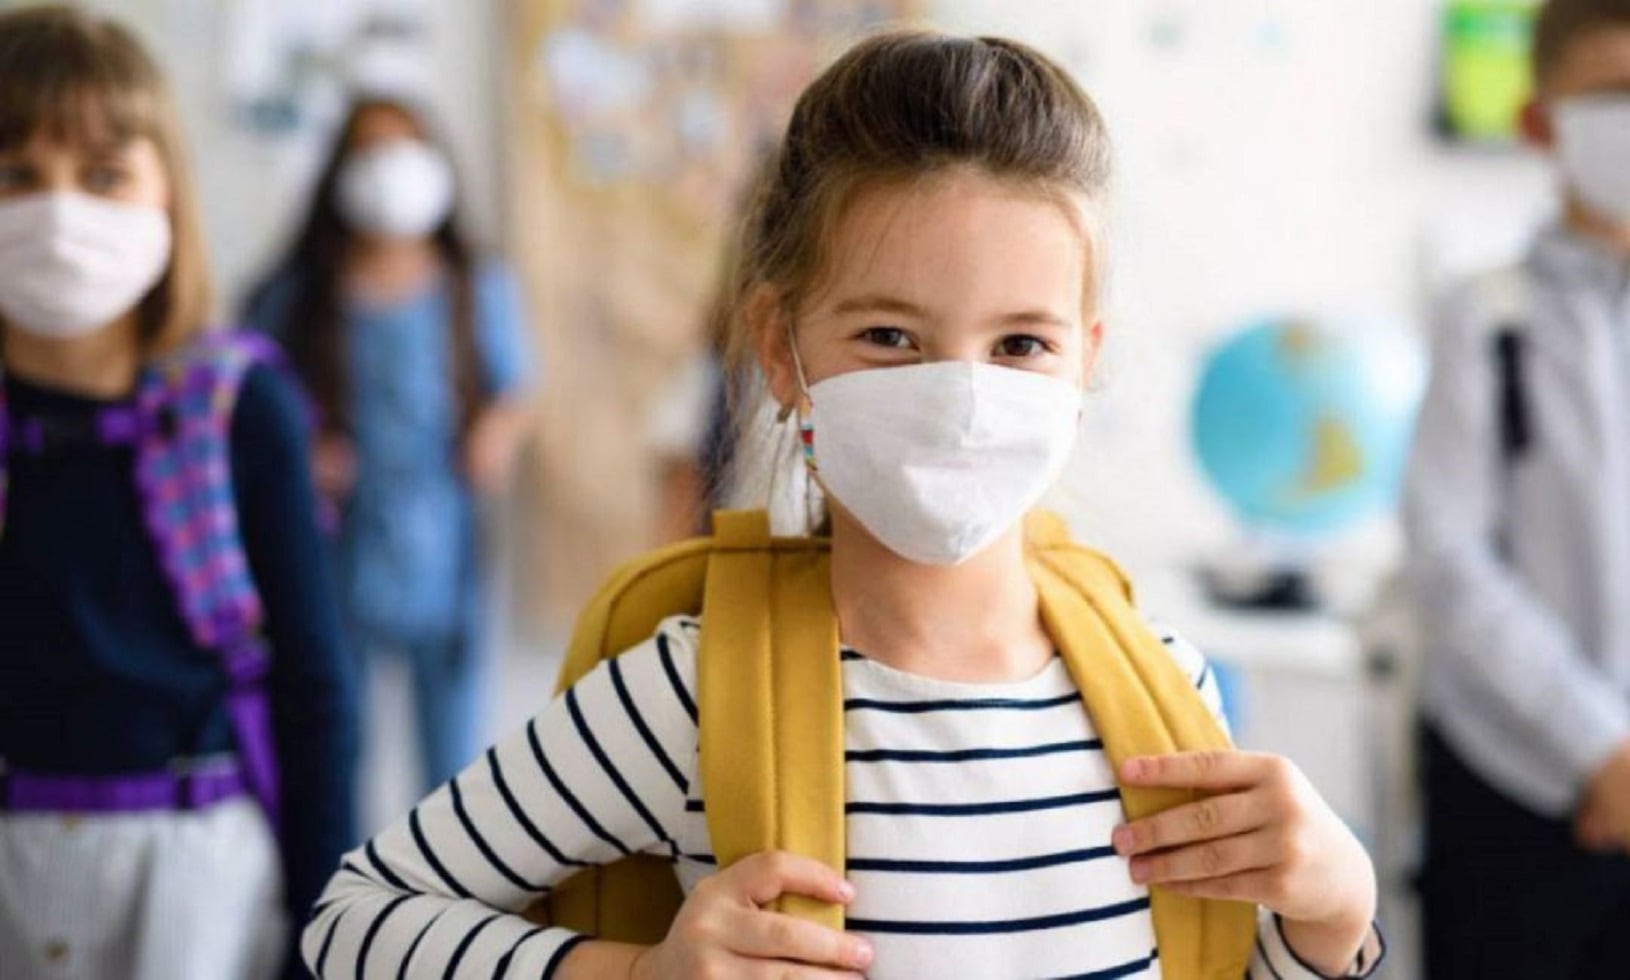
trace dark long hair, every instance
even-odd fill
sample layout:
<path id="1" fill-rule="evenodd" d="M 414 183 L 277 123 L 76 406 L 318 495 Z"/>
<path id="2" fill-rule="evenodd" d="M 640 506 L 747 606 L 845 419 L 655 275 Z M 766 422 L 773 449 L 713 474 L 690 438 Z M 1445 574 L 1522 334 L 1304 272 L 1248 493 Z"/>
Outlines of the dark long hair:
<path id="1" fill-rule="evenodd" d="M 306 218 L 279 270 L 293 276 L 299 290 L 281 334 L 292 361 L 318 405 L 324 432 L 350 434 L 351 425 L 347 338 L 343 320 L 343 278 L 348 254 L 356 236 L 337 210 L 335 190 L 339 175 L 361 118 L 370 111 L 391 111 L 408 119 L 426 141 L 444 147 L 421 111 L 398 100 L 370 97 L 353 102 L 320 173 Z M 451 378 L 459 409 L 459 430 L 462 438 L 479 410 L 482 397 L 475 336 L 474 250 L 461 228 L 456 204 L 431 237 L 447 269 L 451 302 Z"/>

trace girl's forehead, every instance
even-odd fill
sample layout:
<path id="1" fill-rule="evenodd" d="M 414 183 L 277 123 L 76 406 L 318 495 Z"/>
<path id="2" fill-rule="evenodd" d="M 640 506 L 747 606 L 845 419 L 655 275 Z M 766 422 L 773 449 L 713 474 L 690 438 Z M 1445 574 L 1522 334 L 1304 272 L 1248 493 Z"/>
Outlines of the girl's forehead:
<path id="1" fill-rule="evenodd" d="M 410 113 L 398 107 L 383 104 L 366 107 L 359 111 L 351 127 L 350 141 L 353 146 L 373 144 L 398 139 L 422 139 L 424 135 L 423 127 Z"/>
<path id="2" fill-rule="evenodd" d="M 827 241 L 827 294 L 855 288 L 914 289 L 948 298 L 976 292 L 1058 299 L 1080 297 L 1088 282 L 1091 249 L 1084 228 L 1067 201 L 1033 188 L 974 174 L 957 174 L 937 179 L 879 187 L 858 193 Z"/>

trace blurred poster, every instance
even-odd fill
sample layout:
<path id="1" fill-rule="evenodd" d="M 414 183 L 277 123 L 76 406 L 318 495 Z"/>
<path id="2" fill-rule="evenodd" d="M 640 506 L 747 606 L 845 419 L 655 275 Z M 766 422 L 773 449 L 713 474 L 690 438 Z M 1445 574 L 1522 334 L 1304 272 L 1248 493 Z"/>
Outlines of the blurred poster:
<path id="1" fill-rule="evenodd" d="M 638 0 L 637 17 L 653 30 L 681 28 L 703 28 L 742 31 L 767 31 L 775 29 L 788 8 L 788 0 Z"/>
<path id="2" fill-rule="evenodd" d="M 635 0 L 631 3 L 580 0 L 555 4 L 534 52 L 531 101 L 558 125 L 569 178 L 591 187 L 630 182 L 671 187 L 704 211 L 727 203 L 748 164 L 774 143 L 794 98 L 832 48 L 874 27 L 909 16 L 917 10 L 914 0 Z"/>
<path id="3" fill-rule="evenodd" d="M 1517 139 L 1520 112 L 1532 93 L 1530 58 L 1533 27 L 1540 0 L 1448 0 L 1443 11 L 1440 98 L 1437 116 L 1439 131 L 1451 141 L 1507 145 Z"/>
<path id="4" fill-rule="evenodd" d="M 918 15 L 921 0 L 512 0 L 509 10 L 509 226 L 512 251 L 537 319 L 545 362 L 572 367 L 552 375 L 544 393 L 530 510 L 535 537 L 523 550 L 522 594 L 544 595 L 561 618 L 571 614 L 614 563 L 651 543 L 657 510 L 653 451 L 646 439 L 653 403 L 702 342 L 707 315 L 724 275 L 726 246 L 739 220 L 736 205 L 755 166 L 778 141 L 797 96 L 831 57 L 870 29 Z"/>
<path id="5" fill-rule="evenodd" d="M 350 93 L 356 90 L 385 91 L 410 96 L 429 90 L 427 0 L 230 0 L 225 15 L 228 56 L 223 59 L 224 85 L 241 125 L 263 136 L 296 138 L 325 132 L 341 113 Z"/>

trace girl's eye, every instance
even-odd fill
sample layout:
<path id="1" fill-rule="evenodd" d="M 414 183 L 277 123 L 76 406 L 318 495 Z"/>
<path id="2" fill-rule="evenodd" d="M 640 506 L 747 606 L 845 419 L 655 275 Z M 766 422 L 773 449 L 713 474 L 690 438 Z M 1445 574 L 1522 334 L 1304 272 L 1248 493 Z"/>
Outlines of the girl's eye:
<path id="1" fill-rule="evenodd" d="M 94 192 L 110 192 L 119 188 L 126 181 L 126 175 L 123 169 L 116 166 L 106 165 L 95 165 L 86 172 L 84 180 L 87 189 Z"/>
<path id="2" fill-rule="evenodd" d="M 997 345 L 995 354 L 1000 357 L 1020 359 L 1034 357 L 1047 353 L 1049 349 L 1047 343 L 1040 338 L 1029 335 L 1015 335 L 1002 338 Z"/>
<path id="3" fill-rule="evenodd" d="M 31 182 L 31 171 L 26 165 L 14 163 L 0 164 L 0 191 L 12 191 L 25 189 Z"/>
<path id="4" fill-rule="evenodd" d="M 877 346 L 898 349 L 908 349 L 913 345 L 909 334 L 903 329 L 891 327 L 871 327 L 861 332 L 860 337 L 869 343 Z"/>

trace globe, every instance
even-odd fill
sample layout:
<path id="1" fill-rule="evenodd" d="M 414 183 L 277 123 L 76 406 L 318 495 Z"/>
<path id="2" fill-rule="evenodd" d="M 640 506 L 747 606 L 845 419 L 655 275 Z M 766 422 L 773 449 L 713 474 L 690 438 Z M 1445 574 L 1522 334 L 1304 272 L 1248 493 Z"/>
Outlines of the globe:
<path id="1" fill-rule="evenodd" d="M 1393 505 L 1397 496 L 1425 376 L 1425 356 L 1408 332 L 1386 323 L 1335 322 L 1275 318 L 1256 322 L 1230 334 L 1206 357 L 1192 407 L 1193 448 L 1211 485 L 1250 527 L 1312 539 L 1334 535 Z"/>

